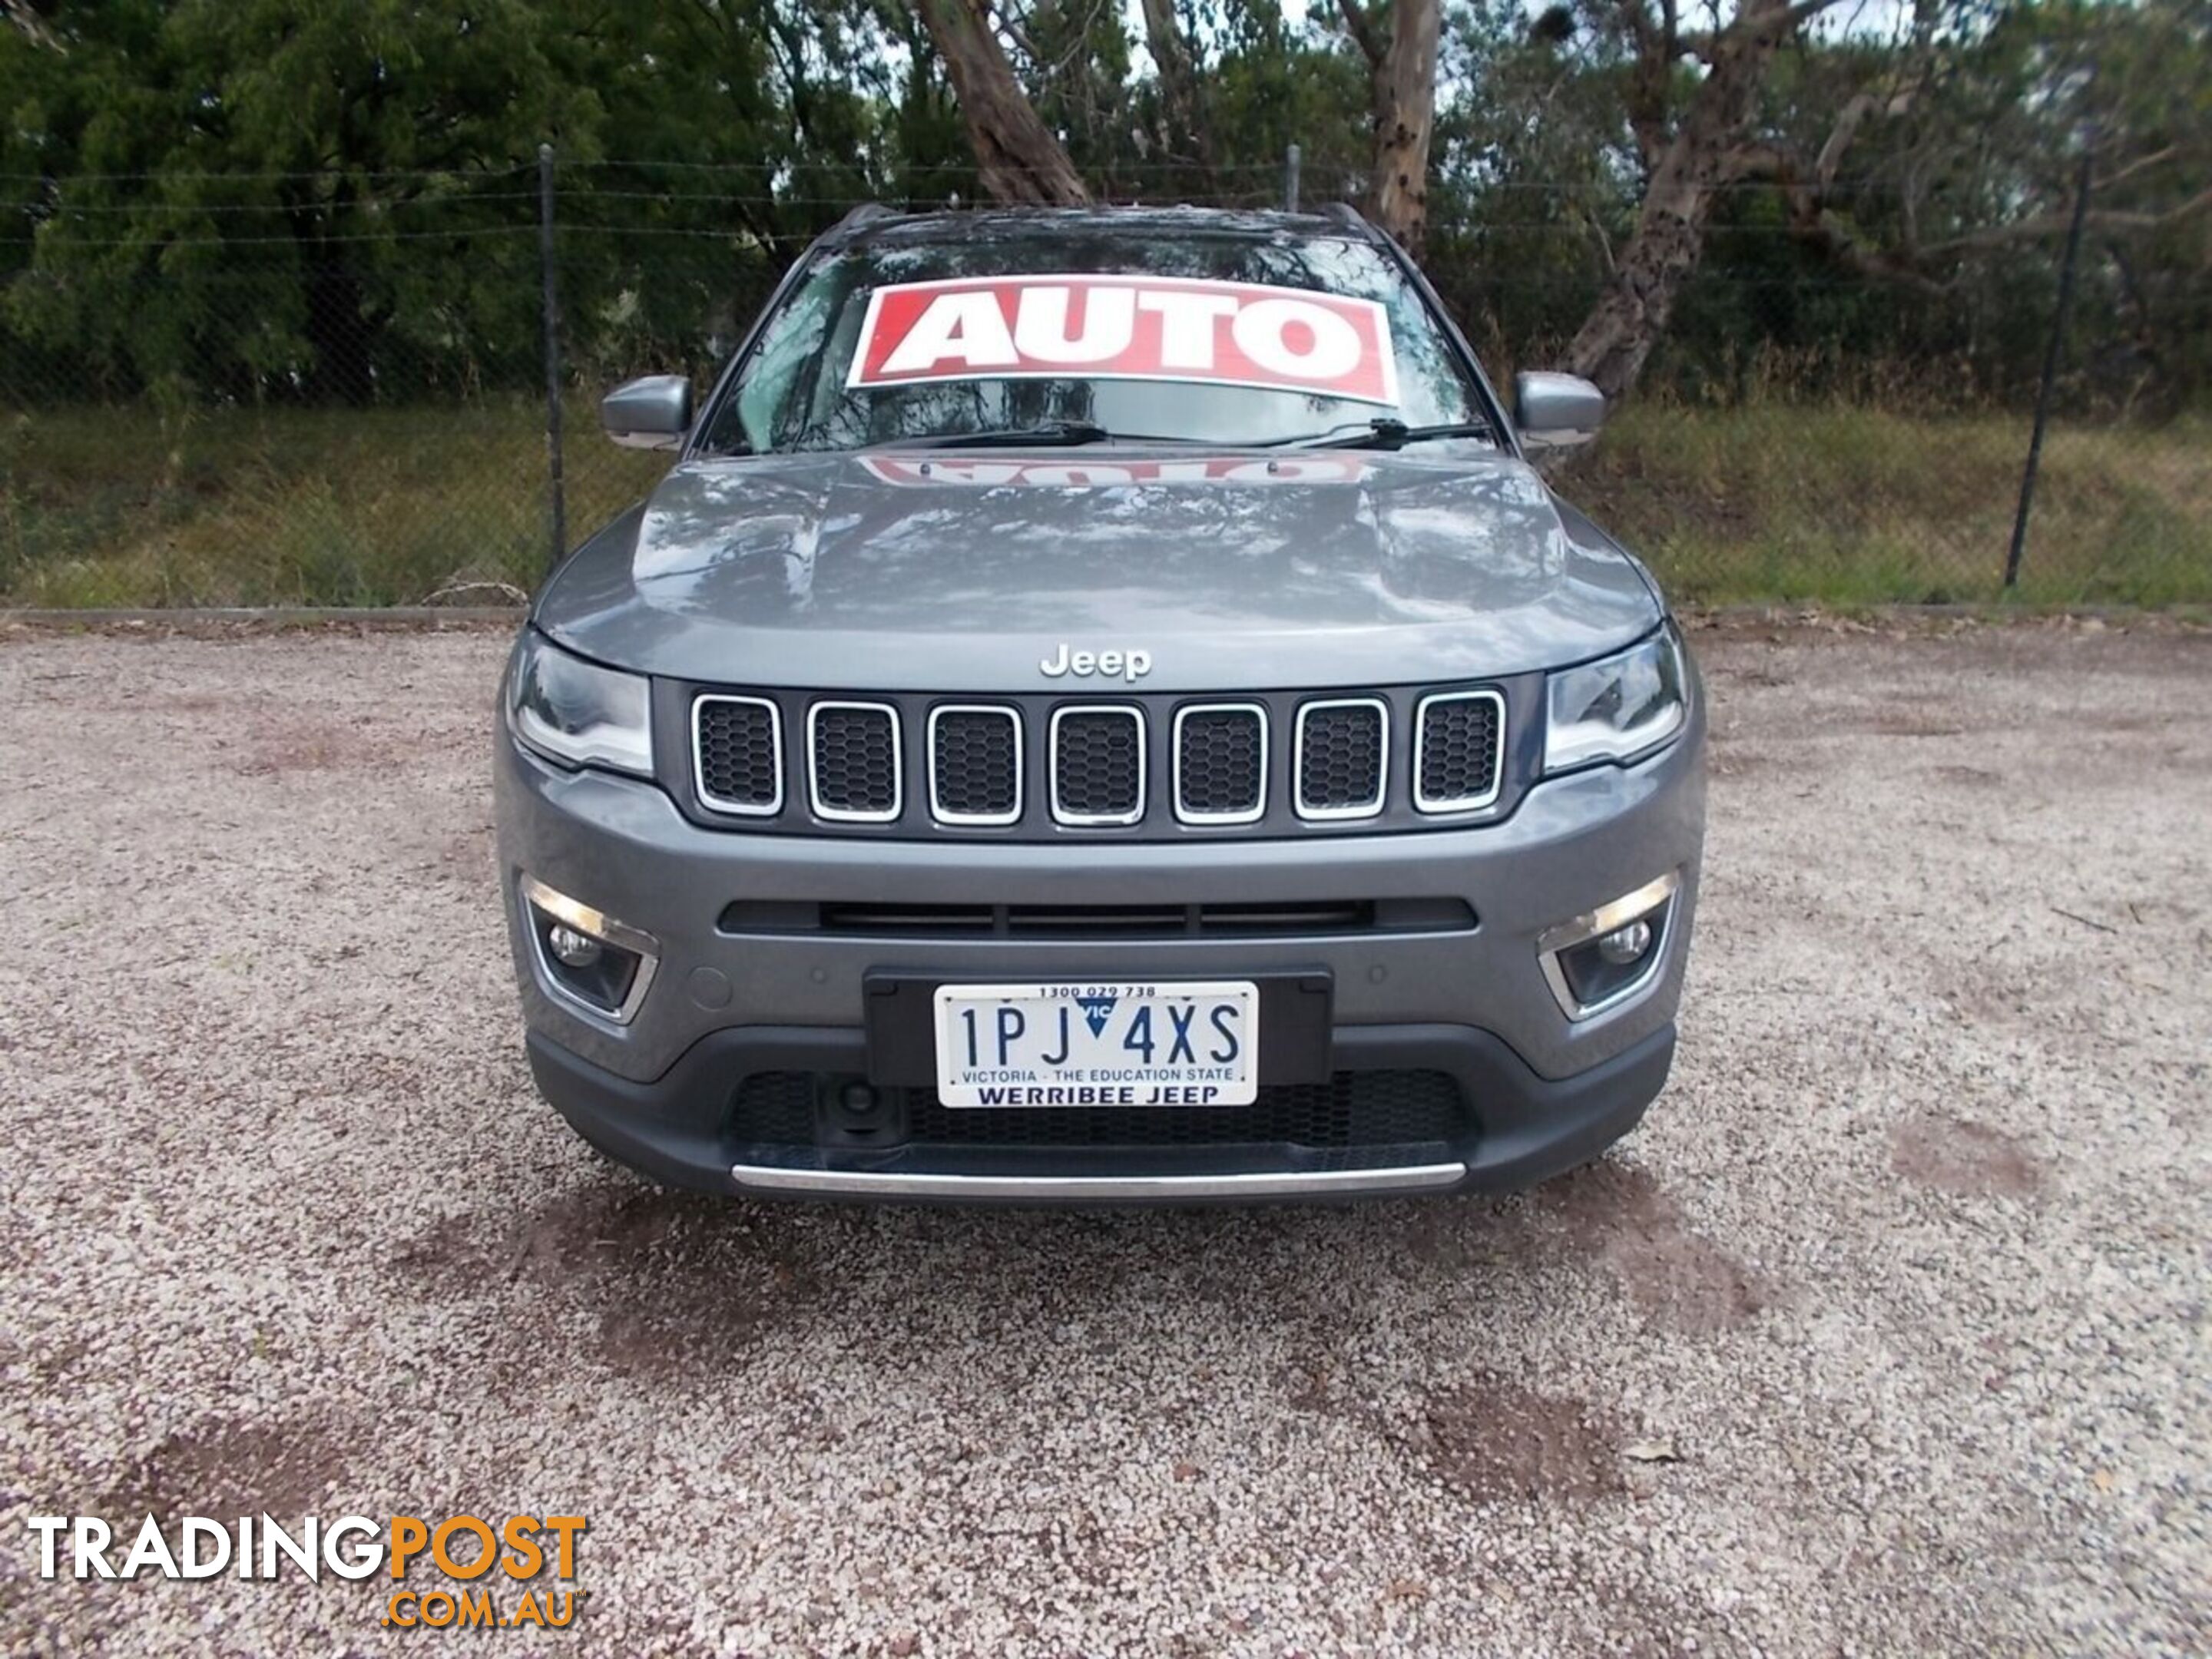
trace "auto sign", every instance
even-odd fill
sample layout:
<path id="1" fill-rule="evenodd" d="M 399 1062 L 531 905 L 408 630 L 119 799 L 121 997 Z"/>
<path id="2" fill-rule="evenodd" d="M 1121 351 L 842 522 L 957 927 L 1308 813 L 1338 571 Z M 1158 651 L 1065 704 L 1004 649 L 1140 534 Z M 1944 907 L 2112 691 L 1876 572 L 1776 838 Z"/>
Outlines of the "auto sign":
<path id="1" fill-rule="evenodd" d="M 970 278 L 879 287 L 872 290 L 847 386 L 860 388 L 983 379 L 1088 378 L 1178 381 L 1290 391 L 1393 407 L 1398 400 L 1397 376 L 1388 314 L 1379 303 L 1308 290 L 1223 281 L 1063 274 Z"/>

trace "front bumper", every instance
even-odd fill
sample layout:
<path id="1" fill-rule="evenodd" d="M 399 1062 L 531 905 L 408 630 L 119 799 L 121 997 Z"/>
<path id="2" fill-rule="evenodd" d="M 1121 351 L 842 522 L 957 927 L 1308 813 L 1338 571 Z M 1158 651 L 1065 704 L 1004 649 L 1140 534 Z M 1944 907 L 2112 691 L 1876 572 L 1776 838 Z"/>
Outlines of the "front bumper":
<path id="1" fill-rule="evenodd" d="M 1704 821 L 1702 700 L 1682 740 L 1635 768 L 1600 768 L 1537 785 L 1506 821 L 1473 829 L 1321 839 L 1055 844 L 754 836 L 693 826 L 653 785 L 549 766 L 500 733 L 496 787 L 503 884 L 536 1079 L 542 1092 L 586 1139 L 667 1182 L 730 1193 L 1056 1201 L 1206 1201 L 1522 1186 L 1587 1160 L 1635 1125 L 1665 1080 L 1695 906 Z M 1331 989 L 1329 1064 L 1338 1074 L 1411 1069 L 1449 1074 L 1468 1103 L 1465 1133 L 1413 1146 L 942 1146 L 765 1144 L 736 1131 L 731 1105 L 741 1079 L 760 1073 L 865 1076 L 864 981 L 885 972 L 983 982 L 1058 979 L 1204 979 L 1279 974 L 1326 976 Z M 866 905 L 895 899 L 950 904 L 1269 904 L 1449 896 L 1471 906 L 1474 925 L 1443 931 L 1224 938 L 864 937 L 830 932 L 727 933 L 718 925 L 731 904 Z M 660 950 L 654 978 L 626 1024 L 595 1017 L 550 992 L 516 891 L 527 876 L 651 934 Z M 1570 1019 L 1544 974 L 1537 942 L 1567 921 L 1668 874 L 1678 878 L 1650 979 L 1589 1018 Z"/>
<path id="2" fill-rule="evenodd" d="M 734 1079 L 762 1073 L 807 1072 L 853 1075 L 866 1072 L 865 1042 L 859 1032 L 803 1029 L 737 1028 L 702 1039 L 659 1080 L 632 1083 L 532 1032 L 526 1044 L 538 1087 L 581 1136 L 619 1160 L 673 1185 L 769 1195 L 984 1201 L 1146 1203 L 1258 1201 L 1286 1197 L 1367 1196 L 1524 1187 L 1588 1162 L 1636 1125 L 1666 1080 L 1675 1041 L 1670 1023 L 1606 1061 L 1565 1080 L 1540 1079 L 1494 1035 L 1469 1027 L 1404 1026 L 1339 1030 L 1334 1062 L 1342 1070 L 1433 1069 L 1451 1074 L 1476 1109 L 1478 1127 L 1458 1142 L 1405 1148 L 1309 1149 L 1279 1145 L 1126 1148 L 962 1147 L 956 1157 L 928 1146 L 847 1152 L 748 1144 L 731 1134 L 728 1109 Z"/>

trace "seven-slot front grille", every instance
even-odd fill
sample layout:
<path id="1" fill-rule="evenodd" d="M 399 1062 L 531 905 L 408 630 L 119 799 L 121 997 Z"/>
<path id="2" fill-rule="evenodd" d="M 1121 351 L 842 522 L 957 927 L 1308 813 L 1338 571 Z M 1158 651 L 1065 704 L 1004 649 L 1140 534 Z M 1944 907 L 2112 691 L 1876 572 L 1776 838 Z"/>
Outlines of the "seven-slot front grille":
<path id="1" fill-rule="evenodd" d="M 1297 744 L 1297 804 L 1301 816 L 1322 819 L 1370 817 L 1382 810 L 1388 773 L 1388 708 L 1380 700 L 1362 698 L 1320 701 L 1304 704 L 1299 711 Z"/>
<path id="2" fill-rule="evenodd" d="M 1145 812 L 1146 726 L 1142 710 L 1128 706 L 1077 706 L 1055 710 L 1051 726 L 1053 750 L 1052 807 L 1054 818 L 1062 823 L 1080 826 L 1127 825 L 1139 821 Z"/>
<path id="3" fill-rule="evenodd" d="M 1417 715 L 1414 800 L 1418 811 L 1440 812 L 1479 809 L 1496 799 L 1502 780 L 1504 706 L 1502 698 L 1494 690 L 1435 694 L 1422 700 Z"/>
<path id="4" fill-rule="evenodd" d="M 816 812 L 826 820 L 854 822 L 890 822 L 899 817 L 902 796 L 901 747 L 896 710 L 887 704 L 851 702 L 819 702 L 809 712 L 809 757 L 811 794 Z"/>
<path id="5" fill-rule="evenodd" d="M 1126 832 L 1147 840 L 1237 830 L 1258 836 L 1417 828 L 1510 810 L 1506 766 L 1509 687 L 1399 688 L 1367 695 L 1261 693 L 1237 700 L 1138 694 L 1112 702 L 1018 693 L 969 702 L 918 695 L 846 697 L 698 689 L 689 694 L 690 789 L 684 809 L 695 817 L 752 820 L 762 831 L 850 827 L 881 833 L 1009 831 L 1015 839 L 1048 839 L 1065 829 Z"/>

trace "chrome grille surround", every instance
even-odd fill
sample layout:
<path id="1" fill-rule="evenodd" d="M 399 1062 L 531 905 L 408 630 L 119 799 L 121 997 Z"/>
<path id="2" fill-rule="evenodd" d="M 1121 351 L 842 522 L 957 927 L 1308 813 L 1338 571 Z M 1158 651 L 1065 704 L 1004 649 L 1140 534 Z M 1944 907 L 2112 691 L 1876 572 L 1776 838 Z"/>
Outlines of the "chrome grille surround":
<path id="1" fill-rule="evenodd" d="M 860 823 L 887 823 L 897 821 L 903 810 L 904 785 L 901 726 L 898 710 L 889 702 L 826 699 L 812 702 L 807 712 L 807 754 L 810 805 L 817 816 L 830 822 Z M 833 805 L 825 801 L 823 790 L 820 723 L 823 714 L 836 711 L 872 712 L 884 716 L 890 734 L 890 800 L 886 807 L 880 809 Z"/>
<path id="2" fill-rule="evenodd" d="M 1202 826 L 1233 825 L 1257 822 L 1266 813 L 1270 750 L 1267 714 L 1263 705 L 1245 701 L 1186 704 L 1176 710 L 1171 733 L 1174 759 L 1174 806 L 1176 817 L 1184 823 Z M 1185 725 L 1193 715 L 1249 714 L 1256 725 L 1258 738 L 1257 778 L 1254 800 L 1249 809 L 1222 810 L 1194 809 L 1188 805 L 1188 794 L 1185 781 L 1186 759 Z"/>
<path id="3" fill-rule="evenodd" d="M 1146 804 L 1148 767 L 1146 711 L 1134 705 L 1111 703 L 1084 703 L 1062 706 L 1053 712 L 1049 726 L 1050 803 L 1054 821 L 1072 827 L 1108 827 L 1135 824 L 1144 819 Z M 1084 812 L 1071 809 L 1063 798 L 1063 770 L 1067 759 L 1063 729 L 1069 720 L 1093 720 L 1110 718 L 1127 719 L 1134 734 L 1135 783 L 1133 805 L 1123 812 Z"/>
<path id="4" fill-rule="evenodd" d="M 1420 698 L 1414 713 L 1414 747 L 1412 765 L 1413 800 L 1417 811 L 1431 814 L 1478 811 L 1497 800 L 1503 786 L 1504 748 L 1505 707 L 1503 696 L 1492 689 L 1431 693 Z M 1431 708 L 1465 703 L 1487 704 L 1492 712 L 1488 745 L 1490 764 L 1486 787 L 1461 796 L 1429 797 L 1425 787 L 1429 735 L 1429 714 Z"/>
<path id="5" fill-rule="evenodd" d="M 1003 827 L 1020 822 L 1024 808 L 1024 750 L 1026 735 L 1019 710 L 1006 705 L 982 703 L 945 703 L 930 709 L 926 734 L 931 815 L 938 823 L 962 827 Z M 1001 717 L 1011 724 L 1012 737 L 1012 805 L 1004 812 L 958 811 L 946 808 L 940 783 L 941 744 L 939 736 L 939 725 L 946 715 Z"/>
<path id="6" fill-rule="evenodd" d="M 773 817 L 781 811 L 784 802 L 784 762 L 781 714 L 777 704 L 769 698 L 738 694 L 707 693 L 698 696 L 692 703 L 690 726 L 693 775 L 702 802 L 715 811 L 750 817 Z M 768 713 L 773 774 L 773 792 L 765 802 L 744 800 L 716 794 L 708 787 L 708 769 L 704 751 L 703 713 L 710 705 L 763 708 Z"/>
<path id="7" fill-rule="evenodd" d="M 1372 817 L 1381 813 L 1389 794 L 1390 729 L 1389 705 L 1378 697 L 1346 697 L 1307 701 L 1299 706 L 1296 718 L 1292 784 L 1297 816 L 1315 822 Z M 1309 799 L 1306 777 L 1310 726 L 1314 714 L 1337 709 L 1372 709 L 1376 721 L 1376 787 L 1370 798 L 1352 802 L 1312 804 Z"/>

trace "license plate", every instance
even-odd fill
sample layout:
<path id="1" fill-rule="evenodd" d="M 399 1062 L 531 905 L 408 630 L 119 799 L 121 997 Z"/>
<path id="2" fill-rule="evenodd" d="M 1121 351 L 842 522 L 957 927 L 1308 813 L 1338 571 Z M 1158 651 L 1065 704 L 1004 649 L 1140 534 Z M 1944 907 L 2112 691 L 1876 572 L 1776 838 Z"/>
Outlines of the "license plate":
<path id="1" fill-rule="evenodd" d="M 934 993 L 937 1094 L 951 1108 L 1111 1106 L 1204 1107 L 1251 1104 L 1256 1098 L 1257 985 L 1249 981 L 1161 982 L 1073 982 L 940 986 Z"/>

